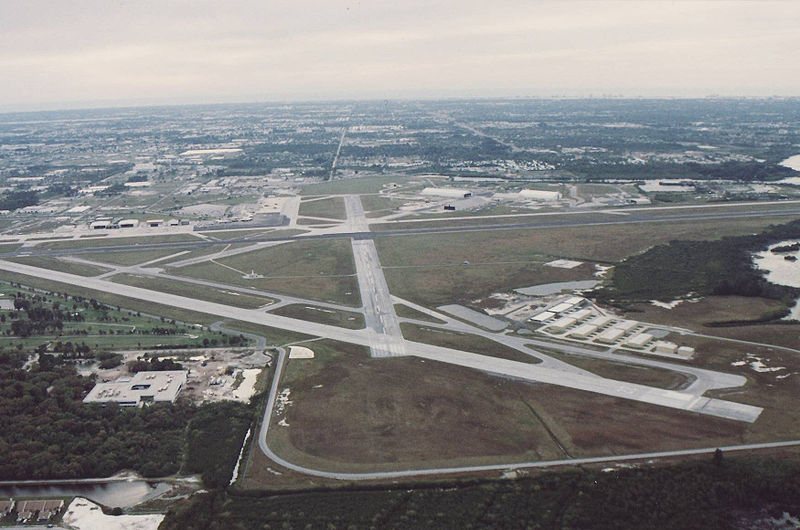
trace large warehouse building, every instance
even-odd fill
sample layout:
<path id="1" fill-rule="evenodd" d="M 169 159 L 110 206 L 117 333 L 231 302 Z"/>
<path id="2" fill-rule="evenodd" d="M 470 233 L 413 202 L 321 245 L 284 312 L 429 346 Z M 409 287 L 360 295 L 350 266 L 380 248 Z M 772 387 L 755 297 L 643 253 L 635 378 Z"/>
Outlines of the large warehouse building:
<path id="1" fill-rule="evenodd" d="M 98 383 L 83 400 L 84 403 L 112 403 L 122 406 L 141 406 L 145 404 L 157 402 L 174 402 L 180 392 L 186 384 L 188 371 L 183 370 L 175 371 L 144 371 L 136 373 L 133 377 L 124 377 L 113 382 L 103 383 Z"/>
<path id="2" fill-rule="evenodd" d="M 421 194 L 425 196 L 429 196 L 447 198 L 468 198 L 472 196 L 472 191 L 466 189 L 442 187 L 427 187 L 422 190 Z"/>

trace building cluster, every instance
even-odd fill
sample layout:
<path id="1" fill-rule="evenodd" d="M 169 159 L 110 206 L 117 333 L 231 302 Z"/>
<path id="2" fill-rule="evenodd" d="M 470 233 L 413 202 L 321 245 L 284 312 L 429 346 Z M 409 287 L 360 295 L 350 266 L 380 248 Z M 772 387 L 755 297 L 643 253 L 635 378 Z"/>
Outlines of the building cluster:
<path id="1" fill-rule="evenodd" d="M 143 221 L 136 219 L 115 219 L 111 217 L 98 217 L 88 225 L 91 230 L 118 229 L 137 228 L 141 225 L 151 228 L 156 228 L 166 226 L 186 226 L 190 224 L 190 221 L 185 219 L 171 219 L 167 220 L 161 219 L 151 219 Z"/>
<path id="2" fill-rule="evenodd" d="M 173 371 L 144 371 L 136 373 L 133 377 L 124 377 L 112 382 L 104 382 L 96 384 L 82 402 L 86 403 L 115 404 L 122 407 L 138 407 L 148 404 L 162 402 L 174 403 L 181 390 L 185 387 L 189 371 L 183 370 L 175 370 Z"/>
<path id="3" fill-rule="evenodd" d="M 531 317 L 530 322 L 541 325 L 540 330 L 550 335 L 573 340 L 607 346 L 614 346 L 657 355 L 674 356 L 685 358 L 691 357 L 695 352 L 694 348 L 656 339 L 655 335 L 649 331 L 649 325 L 633 320 L 616 318 L 611 316 L 600 314 L 590 306 L 587 300 L 579 296 L 572 296 L 558 300 L 547 308 Z"/>
<path id="4" fill-rule="evenodd" d="M 63 499 L 33 499 L 16 501 L 12 499 L 0 500 L 0 517 L 6 518 L 12 515 L 16 512 L 16 522 L 23 524 L 48 522 L 58 515 L 65 505 Z"/>

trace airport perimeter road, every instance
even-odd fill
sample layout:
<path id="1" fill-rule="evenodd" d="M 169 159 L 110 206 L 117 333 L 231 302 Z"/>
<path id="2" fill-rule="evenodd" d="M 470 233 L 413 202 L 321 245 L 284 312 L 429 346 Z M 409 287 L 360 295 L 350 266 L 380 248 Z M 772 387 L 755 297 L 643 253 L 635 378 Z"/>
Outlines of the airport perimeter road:
<path id="1" fill-rule="evenodd" d="M 401 338 L 398 342 L 409 355 L 471 368 L 501 376 L 534 382 L 543 382 L 663 406 L 749 422 L 753 422 L 761 412 L 760 408 L 714 399 L 706 398 L 689 393 L 659 389 L 625 382 L 551 369 L 535 365 L 406 341 Z M 87 277 L 0 260 L 0 269 L 21 274 L 78 286 L 167 306 L 183 308 L 228 319 L 239 320 L 371 347 L 375 343 L 376 334 L 370 329 L 353 330 L 276 315 L 256 310 L 243 309 L 212 302 L 115 283 L 100 279 Z M 383 337 L 395 337 L 388 335 L 379 335 Z"/>
<path id="2" fill-rule="evenodd" d="M 303 474 L 337 480 L 353 481 L 382 480 L 412 477 L 475 472 L 498 471 L 532 468 L 547 468 L 591 464 L 610 463 L 711 454 L 715 452 L 718 447 L 711 447 L 671 451 L 628 454 L 624 455 L 528 462 L 512 462 L 504 464 L 434 468 L 413 469 L 397 471 L 383 471 L 352 473 L 342 472 L 333 472 L 310 468 L 292 463 L 277 455 L 269 446 L 267 438 L 272 418 L 279 385 L 286 359 L 285 351 L 280 351 L 258 439 L 259 448 L 269 459 L 286 468 Z M 719 447 L 724 452 L 747 451 L 799 446 L 800 440 L 751 444 Z"/>
<path id="3" fill-rule="evenodd" d="M 403 337 L 390 293 L 380 263 L 377 251 L 373 239 L 362 239 L 352 238 L 351 242 L 360 293 L 364 309 L 366 326 L 369 331 L 371 356 L 376 357 L 384 357 L 404 355 L 405 351 Z M 360 197 L 348 194 L 345 198 L 348 223 L 355 229 L 368 229 L 366 223 Z"/>

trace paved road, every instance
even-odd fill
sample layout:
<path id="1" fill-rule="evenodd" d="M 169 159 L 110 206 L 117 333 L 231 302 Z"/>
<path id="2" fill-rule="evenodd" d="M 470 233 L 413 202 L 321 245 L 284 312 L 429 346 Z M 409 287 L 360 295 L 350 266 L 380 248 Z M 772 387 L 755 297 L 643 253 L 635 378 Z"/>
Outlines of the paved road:
<path id="1" fill-rule="evenodd" d="M 570 373 L 545 367 L 407 341 L 401 341 L 408 354 L 442 362 L 464 366 L 495 374 L 529 381 L 544 382 L 664 406 L 749 422 L 755 421 L 762 409 L 735 403 L 701 397 L 693 394 L 660 389 L 576 373 Z M 372 347 L 375 341 L 375 333 L 369 329 L 353 330 L 295 319 L 254 310 L 243 309 L 212 302 L 119 284 L 100 279 L 87 277 L 0 260 L 0 270 L 29 275 L 118 295 L 174 307 L 184 308 L 228 319 L 239 320 Z"/>
<path id="2" fill-rule="evenodd" d="M 609 463 L 708 454 L 712 454 L 718 447 L 714 447 L 662 452 L 640 453 L 613 456 L 528 462 L 511 462 L 504 464 L 473 466 L 415 469 L 399 471 L 381 471 L 356 473 L 332 472 L 310 468 L 292 463 L 277 455 L 268 445 L 267 439 L 281 377 L 286 360 L 285 352 L 280 352 L 258 440 L 259 447 L 267 457 L 285 468 L 305 474 L 329 479 L 353 481 L 394 479 L 419 476 L 474 472 L 497 471 L 531 468 L 546 468 L 586 464 Z M 725 452 L 743 451 L 798 446 L 800 440 L 719 447 Z"/>

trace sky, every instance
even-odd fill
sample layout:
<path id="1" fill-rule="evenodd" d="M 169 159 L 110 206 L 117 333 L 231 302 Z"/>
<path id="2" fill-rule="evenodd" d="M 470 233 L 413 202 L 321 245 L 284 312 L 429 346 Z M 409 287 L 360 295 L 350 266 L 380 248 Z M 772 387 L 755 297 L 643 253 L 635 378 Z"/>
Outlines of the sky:
<path id="1" fill-rule="evenodd" d="M 470 0 L 210 0 L 0 0 L 0 110 L 13 110 L 147 104 L 346 99 L 388 99 L 470 97 L 612 97 L 800 96 L 800 2 L 646 1 L 613 2 Z"/>

